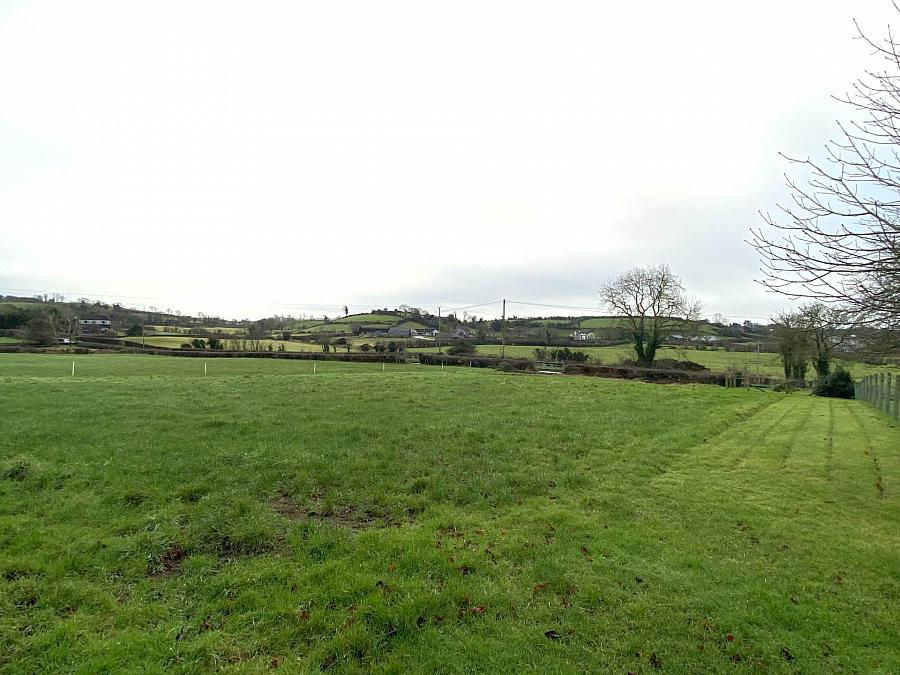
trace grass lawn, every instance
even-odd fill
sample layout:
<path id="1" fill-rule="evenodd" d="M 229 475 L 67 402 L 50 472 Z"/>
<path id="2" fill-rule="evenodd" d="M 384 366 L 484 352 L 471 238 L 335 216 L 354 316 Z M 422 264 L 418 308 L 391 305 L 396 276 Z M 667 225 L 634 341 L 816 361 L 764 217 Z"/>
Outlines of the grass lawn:
<path id="1" fill-rule="evenodd" d="M 9 344 L 19 344 L 23 341 L 18 338 L 4 336 L 0 336 L 0 345 Z"/>
<path id="2" fill-rule="evenodd" d="M 210 359 L 206 377 L 198 360 L 142 355 L 0 355 L 0 672 L 257 672 L 277 667 L 287 672 L 730 672 L 749 668 L 771 672 L 899 672 L 900 668 L 900 429 L 865 403 L 706 386 L 668 386 L 590 378 L 510 375 L 476 369 L 374 364 L 318 363 L 256 359 Z"/>

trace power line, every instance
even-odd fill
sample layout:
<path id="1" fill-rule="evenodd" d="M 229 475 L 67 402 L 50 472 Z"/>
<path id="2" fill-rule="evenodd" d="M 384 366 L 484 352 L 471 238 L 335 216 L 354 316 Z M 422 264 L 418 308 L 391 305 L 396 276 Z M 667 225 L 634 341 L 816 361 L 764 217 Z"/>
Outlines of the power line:
<path id="1" fill-rule="evenodd" d="M 377 311 L 378 304 L 388 307 L 392 303 L 290 303 L 266 301 L 249 301 L 244 304 L 312 309 L 341 309 L 345 307 L 349 309 Z M 176 304 L 182 302 L 178 299 L 155 296 L 138 296 L 107 293 L 98 293 L 78 291 L 53 291 L 53 293 L 65 296 L 72 296 L 165 302 Z M 603 316 L 601 306 L 590 307 L 548 303 L 544 302 L 507 300 L 507 303 L 521 306 L 548 309 L 589 312 L 593 316 Z M 443 306 L 446 312 L 453 313 L 484 308 L 501 304 L 501 299 L 452 308 L 442 305 L 418 305 L 417 309 L 435 310 Z M 5 287 L 1 289 L 4 293 L 14 292 L 19 293 L 52 294 L 42 290 Z M 771 317 L 733 313 L 733 315 L 742 319 L 752 319 L 770 322 Z M 477 313 L 494 317 L 502 316 L 499 312 L 482 311 Z M 703 314 L 708 320 L 714 314 Z"/>

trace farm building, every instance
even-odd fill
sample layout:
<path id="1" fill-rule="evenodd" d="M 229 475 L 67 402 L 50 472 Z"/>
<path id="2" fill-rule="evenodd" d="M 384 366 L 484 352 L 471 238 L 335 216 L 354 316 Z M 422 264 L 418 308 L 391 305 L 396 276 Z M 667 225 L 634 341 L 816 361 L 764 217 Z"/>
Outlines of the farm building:
<path id="1" fill-rule="evenodd" d="M 593 332 L 587 331 L 576 330 L 569 334 L 571 338 L 576 341 L 590 341 L 595 339 L 595 335 Z"/>
<path id="2" fill-rule="evenodd" d="M 391 326 L 387 331 L 388 337 L 393 337 L 408 338 L 412 337 L 417 334 L 415 330 L 410 328 L 403 327 L 397 326 Z"/>
<path id="3" fill-rule="evenodd" d="M 354 329 L 353 334 L 366 337 L 383 337 L 388 335 L 388 327 L 384 325 L 363 325 L 358 327 L 358 331 Z"/>

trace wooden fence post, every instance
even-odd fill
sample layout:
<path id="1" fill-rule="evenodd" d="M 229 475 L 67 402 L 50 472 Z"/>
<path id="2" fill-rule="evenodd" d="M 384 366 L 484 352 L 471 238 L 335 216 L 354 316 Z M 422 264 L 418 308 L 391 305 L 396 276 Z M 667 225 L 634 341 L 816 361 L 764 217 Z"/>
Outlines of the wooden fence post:
<path id="1" fill-rule="evenodd" d="M 891 415 L 892 399 L 892 376 L 889 372 L 885 376 L 885 387 L 884 410 L 889 416 Z"/>
<path id="2" fill-rule="evenodd" d="M 896 421 L 900 421 L 900 375 L 896 375 L 894 379 L 894 397 L 893 416 Z"/>

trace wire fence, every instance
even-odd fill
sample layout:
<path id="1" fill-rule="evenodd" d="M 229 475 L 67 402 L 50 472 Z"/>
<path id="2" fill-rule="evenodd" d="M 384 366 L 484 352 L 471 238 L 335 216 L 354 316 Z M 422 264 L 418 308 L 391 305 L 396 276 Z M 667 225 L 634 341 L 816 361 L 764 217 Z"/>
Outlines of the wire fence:
<path id="1" fill-rule="evenodd" d="M 893 375 L 889 373 L 879 373 L 864 377 L 856 383 L 855 395 L 857 399 L 866 401 L 885 412 L 892 419 L 900 421 L 900 375 Z"/>

